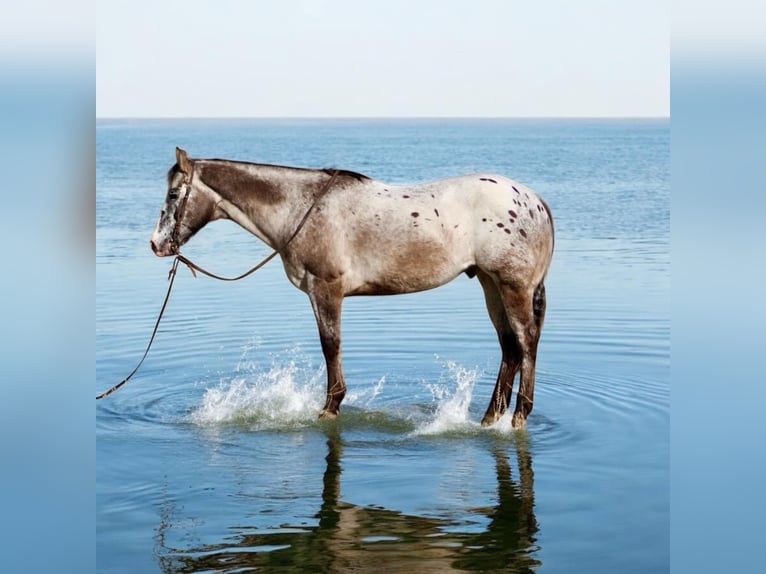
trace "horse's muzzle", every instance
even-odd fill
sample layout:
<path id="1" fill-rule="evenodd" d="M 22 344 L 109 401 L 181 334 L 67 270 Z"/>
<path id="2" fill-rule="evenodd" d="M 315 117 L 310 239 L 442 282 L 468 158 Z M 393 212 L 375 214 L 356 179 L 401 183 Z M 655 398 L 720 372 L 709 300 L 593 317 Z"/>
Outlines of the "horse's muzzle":
<path id="1" fill-rule="evenodd" d="M 169 245 L 161 249 L 157 245 L 153 239 L 150 239 L 150 246 L 154 254 L 159 257 L 163 257 L 168 256 L 173 254 L 172 250 Z"/>

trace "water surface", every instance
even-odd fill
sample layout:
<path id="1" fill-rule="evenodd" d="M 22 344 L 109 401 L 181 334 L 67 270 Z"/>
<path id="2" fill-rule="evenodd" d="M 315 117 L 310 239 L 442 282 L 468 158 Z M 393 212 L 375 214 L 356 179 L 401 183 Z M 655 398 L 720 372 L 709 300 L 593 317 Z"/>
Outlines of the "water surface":
<path id="1" fill-rule="evenodd" d="M 101 121 L 97 125 L 96 392 L 121 379 L 141 356 L 164 293 L 170 261 L 153 257 L 147 243 L 165 193 L 165 175 L 178 144 L 196 157 L 222 157 L 290 165 L 352 169 L 391 183 L 413 182 L 485 170 L 509 175 L 538 191 L 550 205 L 556 225 L 556 252 L 547 282 L 548 310 L 539 349 L 535 404 L 526 433 L 513 433 L 508 416 L 489 430 L 478 425 L 493 388 L 500 353 L 477 280 L 462 276 L 438 290 L 403 296 L 350 298 L 343 304 L 344 364 L 349 391 L 338 421 L 323 424 L 315 419 L 324 399 L 324 364 L 308 299 L 289 284 L 277 260 L 246 280 L 228 285 L 181 271 L 151 354 L 136 379 L 96 405 L 97 461 L 97 559 L 99 572 L 356 572 L 660 572 L 668 570 L 669 280 L 669 123 L 664 120 L 293 120 Z M 229 222 L 215 222 L 194 237 L 184 252 L 201 264 L 231 275 L 245 270 L 269 252 L 264 244 Z"/>

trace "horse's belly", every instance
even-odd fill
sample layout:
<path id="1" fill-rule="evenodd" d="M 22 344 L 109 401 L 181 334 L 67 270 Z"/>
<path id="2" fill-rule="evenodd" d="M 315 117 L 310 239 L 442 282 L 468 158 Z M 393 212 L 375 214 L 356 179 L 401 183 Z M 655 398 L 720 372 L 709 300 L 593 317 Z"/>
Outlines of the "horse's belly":
<path id="1" fill-rule="evenodd" d="M 467 254 L 461 254 L 459 250 L 450 250 L 448 246 L 442 242 L 434 240 L 422 240 L 392 244 L 382 243 L 377 250 L 356 257 L 348 278 L 348 295 L 376 295 L 409 293 L 433 289 L 450 281 L 472 264 L 472 258 Z"/>

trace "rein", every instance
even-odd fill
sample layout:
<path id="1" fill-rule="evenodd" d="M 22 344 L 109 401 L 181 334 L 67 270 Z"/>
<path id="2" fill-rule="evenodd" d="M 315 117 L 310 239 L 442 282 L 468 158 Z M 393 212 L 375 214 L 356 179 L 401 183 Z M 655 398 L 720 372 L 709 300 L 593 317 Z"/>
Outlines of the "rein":
<path id="1" fill-rule="evenodd" d="M 298 234 L 305 224 L 316 205 L 327 192 L 338 175 L 338 171 L 334 170 L 331 177 L 316 197 L 292 234 L 281 248 L 275 250 L 253 267 L 241 275 L 234 277 L 222 277 L 203 268 L 180 253 L 180 246 L 178 240 L 178 234 L 191 189 L 191 182 L 193 175 L 193 163 L 189 179 L 185 183 L 187 189 L 177 212 L 175 225 L 171 237 L 171 245 L 175 254 L 174 260 L 168 274 L 169 286 L 147 346 L 142 357 L 136 366 L 126 377 L 109 389 L 96 396 L 96 400 L 102 399 L 117 390 L 133 377 L 144 361 L 151 347 L 170 296 L 179 263 L 183 263 L 187 266 L 194 277 L 196 277 L 195 270 L 209 277 L 223 281 L 235 281 L 245 278 L 261 268 L 279 254 L 284 251 Z"/>

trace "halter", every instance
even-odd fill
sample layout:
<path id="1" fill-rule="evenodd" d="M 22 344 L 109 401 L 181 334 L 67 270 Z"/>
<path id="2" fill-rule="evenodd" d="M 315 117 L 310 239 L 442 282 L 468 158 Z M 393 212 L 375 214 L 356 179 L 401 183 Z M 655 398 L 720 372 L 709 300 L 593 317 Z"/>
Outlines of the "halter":
<path id="1" fill-rule="evenodd" d="M 192 185 L 194 170 L 194 163 L 193 163 L 189 174 L 184 179 L 184 181 L 180 187 L 175 189 L 185 186 L 186 188 L 184 195 L 175 216 L 175 224 L 170 238 L 171 252 L 175 255 L 179 255 L 180 243 L 178 239 L 181 224 L 186 208 Z"/>

